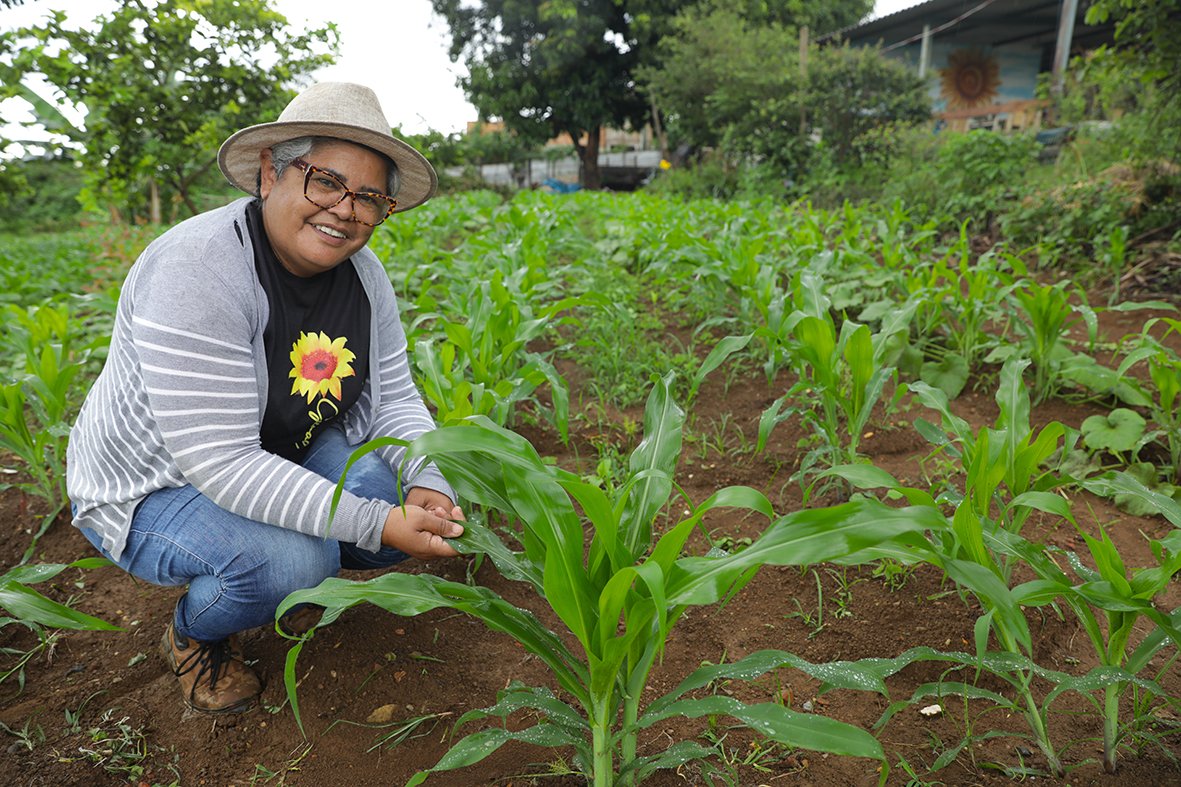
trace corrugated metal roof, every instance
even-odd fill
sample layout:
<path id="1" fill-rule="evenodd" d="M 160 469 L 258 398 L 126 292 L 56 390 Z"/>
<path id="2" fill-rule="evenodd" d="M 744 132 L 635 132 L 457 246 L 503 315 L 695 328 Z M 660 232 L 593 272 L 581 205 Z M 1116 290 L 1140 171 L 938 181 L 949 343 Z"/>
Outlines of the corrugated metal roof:
<path id="1" fill-rule="evenodd" d="M 875 33 L 879 33 L 891 28 L 924 18 L 930 18 L 936 16 L 958 16 L 967 12 L 975 12 L 993 4 L 997 0 L 927 0 L 883 16 L 864 21 L 818 37 L 817 41 L 824 41 L 844 38 L 848 38 L 850 32 L 856 31 L 859 38 L 871 38 Z"/>

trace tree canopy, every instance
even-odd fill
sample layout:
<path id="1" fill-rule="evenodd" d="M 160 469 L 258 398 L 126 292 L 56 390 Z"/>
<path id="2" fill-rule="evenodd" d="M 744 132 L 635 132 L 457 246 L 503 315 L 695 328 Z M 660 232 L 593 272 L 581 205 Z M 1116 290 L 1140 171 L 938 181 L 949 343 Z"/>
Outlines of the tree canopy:
<path id="1" fill-rule="evenodd" d="M 584 185 L 593 189 L 599 185 L 597 164 L 599 136 L 601 127 L 640 127 L 652 112 L 651 98 L 639 89 L 635 75 L 638 67 L 660 68 L 658 42 L 674 28 L 676 15 L 686 9 L 723 7 L 748 19 L 750 25 L 815 25 L 834 29 L 856 21 L 870 9 L 872 0 L 839 0 L 830 4 L 815 0 L 550 0 L 544 4 L 525 0 L 432 0 L 432 7 L 448 24 L 451 35 L 451 58 L 464 60 L 470 75 L 460 81 L 468 97 L 485 118 L 501 118 L 509 130 L 540 143 L 563 132 L 570 135 L 582 160 Z"/>
<path id="2" fill-rule="evenodd" d="M 785 177 L 795 177 L 821 154 L 846 164 L 860 161 L 880 139 L 873 132 L 892 123 L 920 121 L 930 117 L 930 106 L 922 80 L 912 70 L 872 49 L 836 47 L 811 48 L 806 70 L 800 68 L 798 31 L 773 19 L 754 22 L 738 3 L 714 3 L 682 12 L 658 46 L 657 64 L 639 69 L 640 84 L 655 98 L 667 116 L 671 135 L 679 142 L 722 149 L 726 153 L 753 157 L 768 163 Z"/>
<path id="3" fill-rule="evenodd" d="M 271 9 L 267 0 L 126 0 L 114 13 L 79 25 L 61 12 L 49 12 L 46 22 L 0 35 L 0 76 L 4 85 L 1 97 L 23 96 L 33 104 L 38 123 L 68 139 L 82 164 L 91 204 L 107 205 L 130 218 L 141 214 L 160 221 L 159 199 L 171 200 L 197 213 L 192 186 L 214 167 L 217 144 L 236 128 L 274 118 L 293 95 L 292 88 L 316 69 L 331 62 L 339 41 L 334 26 L 296 33 L 287 30 L 287 18 Z M 49 99 L 33 91 L 25 78 L 39 73 L 55 92 Z M 86 114 L 82 125 L 70 123 L 61 111 L 72 106 Z"/>

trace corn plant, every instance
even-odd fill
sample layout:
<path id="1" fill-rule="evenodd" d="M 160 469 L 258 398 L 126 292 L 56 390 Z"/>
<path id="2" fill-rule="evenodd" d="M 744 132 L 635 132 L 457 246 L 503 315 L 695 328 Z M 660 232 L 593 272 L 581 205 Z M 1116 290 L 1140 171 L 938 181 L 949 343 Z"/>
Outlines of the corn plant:
<path id="1" fill-rule="evenodd" d="M 1064 772 L 1049 735 L 1050 706 L 1065 692 L 1074 691 L 1093 701 L 1092 692 L 1103 692 L 1103 704 L 1095 703 L 1103 720 L 1104 764 L 1111 773 L 1116 769 L 1116 749 L 1127 731 L 1119 732 L 1119 698 L 1132 687 L 1156 697 L 1168 696 L 1156 681 L 1140 675 L 1151 659 L 1168 641 L 1181 647 L 1181 609 L 1168 616 L 1153 603 L 1181 570 L 1181 529 L 1151 544 L 1159 565 L 1128 574 L 1123 559 L 1102 527 L 1098 538 L 1080 531 L 1097 569 L 1087 568 L 1075 553 L 1032 543 L 1002 526 L 1007 516 L 1003 498 L 995 521 L 971 504 L 972 494 L 980 494 L 998 504 L 998 497 L 976 468 L 967 467 L 968 488 L 954 512 L 948 533 L 933 532 L 929 547 L 916 547 L 911 557 L 943 566 L 961 587 L 979 597 L 986 612 L 976 623 L 977 657 L 914 648 L 890 664 L 944 660 L 985 670 L 1009 684 L 1018 693 L 1018 702 L 968 683 L 943 681 L 920 686 L 909 700 L 892 706 L 878 723 L 879 727 L 899 708 L 926 698 L 959 695 L 971 699 L 986 699 L 1025 718 L 1033 737 L 1055 775 Z M 1068 675 L 1033 663 L 1030 634 L 1019 608 L 1055 605 L 1063 602 L 1075 613 L 1095 650 L 1100 665 L 1081 676 Z M 1117 473 L 1082 482 L 1085 487 L 1098 494 L 1133 494 L 1181 528 L 1181 504 L 1148 489 L 1127 474 Z M 832 469 L 861 488 L 882 488 L 917 505 L 936 505 L 926 491 L 901 486 L 889 473 L 861 464 Z M 1068 502 L 1058 495 L 1031 489 L 1011 499 L 1006 507 L 1036 509 L 1061 516 L 1077 526 Z M 1157 627 L 1138 646 L 1129 649 L 1134 624 L 1145 617 Z M 1016 563 L 1033 572 L 1035 579 L 1010 588 L 1011 566 Z M 1073 583 L 1054 560 L 1055 553 L 1063 555 L 1081 582 Z M 1039 702 L 1035 696 L 1034 681 L 1048 683 L 1052 688 Z M 989 632 L 994 635 L 1001 650 L 987 651 Z M 1008 366 L 1001 377 L 1011 379 L 1016 367 Z M 987 429 L 977 440 L 977 445 L 987 445 Z M 999 480 L 1002 471 L 996 467 L 992 475 Z M 948 751 L 952 758 L 962 747 Z"/>
<path id="2" fill-rule="evenodd" d="M 1181 530 L 1174 530 L 1163 538 L 1149 542 L 1159 565 L 1138 570 L 1129 575 L 1125 561 L 1101 524 L 1098 538 L 1078 529 L 1097 569 L 1088 568 L 1072 551 L 1062 550 L 1071 568 L 1081 581 L 1074 585 L 1051 560 L 1029 561 L 1038 578 L 1013 589 L 1019 603 L 1029 606 L 1043 606 L 1063 600 L 1075 614 L 1087 634 L 1100 665 L 1081 678 L 1061 682 L 1046 699 L 1047 706 L 1059 693 L 1068 690 L 1080 691 L 1090 699 L 1090 691 L 1103 691 L 1103 705 L 1096 704 L 1103 718 L 1104 768 L 1114 774 L 1117 764 L 1117 748 L 1120 743 L 1119 702 L 1121 695 L 1134 685 L 1156 696 L 1168 696 L 1157 683 L 1137 677 L 1166 638 L 1181 647 L 1181 635 L 1176 622 L 1159 610 L 1153 602 L 1181 570 Z M 1134 626 L 1143 617 L 1155 623 L 1157 636 L 1129 652 Z M 1181 505 L 1173 504 L 1171 512 L 1175 524 L 1181 527 Z M 1133 485 L 1137 482 L 1124 478 L 1121 483 Z"/>
<path id="3" fill-rule="evenodd" d="M 549 382 L 555 423 L 564 441 L 568 436 L 568 390 L 564 380 L 544 355 L 529 350 L 527 345 L 562 320 L 559 314 L 580 301 L 571 297 L 548 305 L 535 316 L 527 301 L 514 297 L 496 274 L 491 280 L 479 282 L 470 290 L 462 319 L 445 318 L 440 321 L 446 339 L 438 353 L 429 339 L 416 340 L 415 361 L 421 372 L 424 393 L 444 421 L 476 414 L 489 414 L 498 424 L 509 425 L 517 402 L 531 398 L 542 384 Z"/>
<path id="4" fill-rule="evenodd" d="M 1067 502 L 1051 492 L 1064 481 L 1043 466 L 1052 455 L 1070 447 L 1076 437 L 1054 421 L 1035 434 L 1029 424 L 1030 400 L 1022 375 L 1030 361 L 1008 361 L 1000 373 L 1000 385 L 996 398 L 1000 412 L 995 426 L 974 432 L 967 423 L 950 412 L 944 392 L 919 382 L 910 387 L 918 399 L 941 415 L 941 428 L 918 418 L 916 428 L 942 451 L 959 462 L 965 478 L 963 488 L 941 496 L 940 501 L 954 506 L 949 528 L 934 533 L 922 558 L 944 568 L 961 589 L 978 597 L 986 612 L 976 623 L 976 644 L 979 659 L 985 657 L 990 631 L 1000 648 L 998 676 L 1010 684 L 1020 699 L 1014 706 L 1025 718 L 1033 739 L 1056 775 L 1063 771 L 1048 730 L 1048 705 L 1036 701 L 1034 681 L 1049 674 L 1032 662 L 1032 637 L 1010 585 L 1016 564 L 1046 562 L 1041 545 L 1032 545 L 1020 538 L 1021 529 L 1033 509 L 1061 515 Z M 859 466 L 834 467 L 832 473 L 862 487 L 884 487 L 916 504 L 935 506 L 936 502 L 927 492 L 904 487 L 883 471 Z"/>
<path id="5" fill-rule="evenodd" d="M 4 349 L 12 362 L 0 387 L 0 448 L 18 457 L 31 480 L 16 485 L 49 502 L 51 508 L 60 509 L 66 500 L 65 479 L 65 451 L 70 427 L 79 401 L 80 377 L 92 352 L 105 342 L 99 339 L 83 346 L 68 307 L 48 304 L 27 308 L 7 306 Z"/>
<path id="6" fill-rule="evenodd" d="M 628 478 L 612 496 L 575 475 L 543 462 L 525 440 L 482 419 L 425 434 L 411 445 L 409 454 L 431 456 L 467 501 L 505 513 L 517 551 L 494 530 L 473 517 L 456 548 L 487 555 L 504 577 L 530 585 L 563 625 L 562 636 L 545 627 L 535 614 L 513 607 L 488 588 L 446 581 L 435 576 L 392 573 L 363 583 L 331 578 L 316 588 L 291 594 L 276 613 L 308 601 L 326 607 L 324 623 L 331 623 L 345 609 L 364 600 L 405 616 L 443 606 L 479 617 L 490 629 L 508 634 L 549 668 L 558 689 L 511 685 L 493 706 L 463 715 L 456 726 L 527 710 L 542 718 L 536 725 L 517 731 L 503 724 L 474 732 L 459 740 L 432 769 L 417 774 L 410 784 L 418 784 L 430 773 L 476 763 L 509 740 L 573 748 L 574 762 L 596 786 L 637 783 L 654 771 L 707 755 L 712 750 L 685 740 L 656 755 L 639 756 L 638 734 L 665 718 L 728 715 L 774 741 L 795 746 L 875 759 L 886 765 L 879 743 L 865 731 L 833 719 L 795 712 L 776 703 L 748 706 L 728 696 L 686 697 L 686 693 L 720 678 L 749 679 L 786 664 L 810 670 L 834 686 L 885 690 L 869 672 L 839 663 L 811 667 L 787 653 L 757 653 L 737 663 L 699 669 L 668 694 L 644 705 L 649 675 L 678 619 L 691 606 L 712 604 L 737 593 L 762 565 L 804 565 L 839 558 L 853 561 L 889 543 L 918 539 L 924 529 L 942 527 L 944 518 L 933 508 L 893 508 L 868 500 L 776 518 L 753 543 L 735 554 L 682 555 L 688 539 L 706 513 L 719 506 L 741 507 L 772 517 L 771 505 L 761 493 L 740 486 L 720 490 L 656 536 L 654 527 L 671 495 L 684 415 L 670 398 L 668 376 L 651 391 L 644 416 L 645 436 L 630 458 Z M 294 669 L 302 641 L 287 656 L 286 684 L 298 719 Z M 361 448 L 355 456 L 387 441 L 388 437 Z"/>
<path id="7" fill-rule="evenodd" d="M 760 416 L 757 450 L 762 450 L 774 427 L 795 413 L 812 429 L 816 445 L 802 460 L 798 478 L 812 474 L 815 466 L 830 467 L 857 461 L 859 444 L 869 418 L 894 370 L 887 360 L 888 354 L 901 349 L 891 345 L 891 338 L 905 334 L 909 312 L 900 308 L 876 335 L 866 326 L 846 320 L 838 330 L 829 310 L 821 279 L 806 271 L 798 278 L 797 299 L 804 308 L 795 312 L 786 324 L 791 326 L 792 341 L 788 348 L 791 365 L 798 375 L 798 381 Z"/>
<path id="8" fill-rule="evenodd" d="M 1064 372 L 1070 365 L 1089 361 L 1091 366 L 1095 362 L 1088 356 L 1078 357 L 1068 346 L 1068 333 L 1081 322 L 1086 326 L 1089 343 L 1092 348 L 1097 338 L 1098 321 L 1081 288 L 1064 281 L 1051 285 L 1041 285 L 1027 280 L 1014 287 L 1011 293 L 1019 317 L 1013 323 L 1019 335 L 1018 344 L 995 348 L 985 361 L 1002 361 L 1023 356 L 1031 360 L 1034 368 L 1033 400 L 1036 405 L 1052 396 L 1059 390 L 1066 378 Z M 1079 301 L 1072 305 L 1072 297 Z"/>
<path id="9" fill-rule="evenodd" d="M 116 626 L 100 619 L 75 610 L 68 605 L 51 600 L 29 586 L 51 579 L 69 568 L 90 569 L 111 564 L 104 558 L 84 558 L 69 564 L 28 564 L 15 566 L 0 575 L 0 609 L 8 614 L 0 618 L 0 631 L 11 625 L 22 625 L 38 636 L 39 645 L 25 653 L 9 647 L 0 647 L 0 653 L 17 657 L 14 665 L 0 670 L 0 684 L 14 675 L 23 689 L 24 667 L 38 651 L 51 645 L 53 634 L 46 629 L 107 630 L 122 630 Z"/>
<path id="10" fill-rule="evenodd" d="M 1117 374 L 1134 392 L 1135 398 L 1131 403 L 1147 408 L 1152 423 L 1156 428 L 1145 437 L 1149 440 L 1160 440 L 1166 448 L 1169 459 L 1168 465 L 1159 469 L 1169 482 L 1181 486 L 1181 357 L 1162 342 L 1170 334 L 1181 335 L 1181 321 L 1170 318 L 1155 318 L 1146 322 L 1140 334 L 1124 339 L 1130 350 L 1117 369 Z M 1148 381 L 1142 381 L 1127 374 L 1132 368 L 1142 363 L 1148 367 Z M 1165 326 L 1165 332 L 1160 340 L 1151 333 L 1156 326 Z"/>

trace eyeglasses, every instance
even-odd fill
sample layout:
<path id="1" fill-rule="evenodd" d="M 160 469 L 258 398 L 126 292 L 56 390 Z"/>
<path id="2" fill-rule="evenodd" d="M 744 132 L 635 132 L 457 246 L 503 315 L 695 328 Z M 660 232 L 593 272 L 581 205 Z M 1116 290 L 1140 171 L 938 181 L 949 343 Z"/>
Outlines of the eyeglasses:
<path id="1" fill-rule="evenodd" d="M 352 197 L 352 219 L 367 226 L 374 227 L 382 223 L 396 208 L 397 200 L 383 194 L 371 192 L 358 192 L 348 189 L 340 179 L 330 172 L 312 165 L 301 159 L 295 159 L 291 164 L 305 173 L 304 184 L 304 196 L 309 202 L 323 209 L 330 209 L 341 203 L 347 197 Z"/>

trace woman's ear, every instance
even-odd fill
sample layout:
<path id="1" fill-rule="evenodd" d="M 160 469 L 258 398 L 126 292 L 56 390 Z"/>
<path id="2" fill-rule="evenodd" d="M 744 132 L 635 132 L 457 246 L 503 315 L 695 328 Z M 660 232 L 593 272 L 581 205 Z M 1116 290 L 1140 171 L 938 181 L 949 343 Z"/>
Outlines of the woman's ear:
<path id="1" fill-rule="evenodd" d="M 259 155 L 260 161 L 260 173 L 259 196 L 264 199 L 268 198 L 269 193 L 275 184 L 276 178 L 272 161 L 272 152 L 269 147 L 261 150 Z"/>

